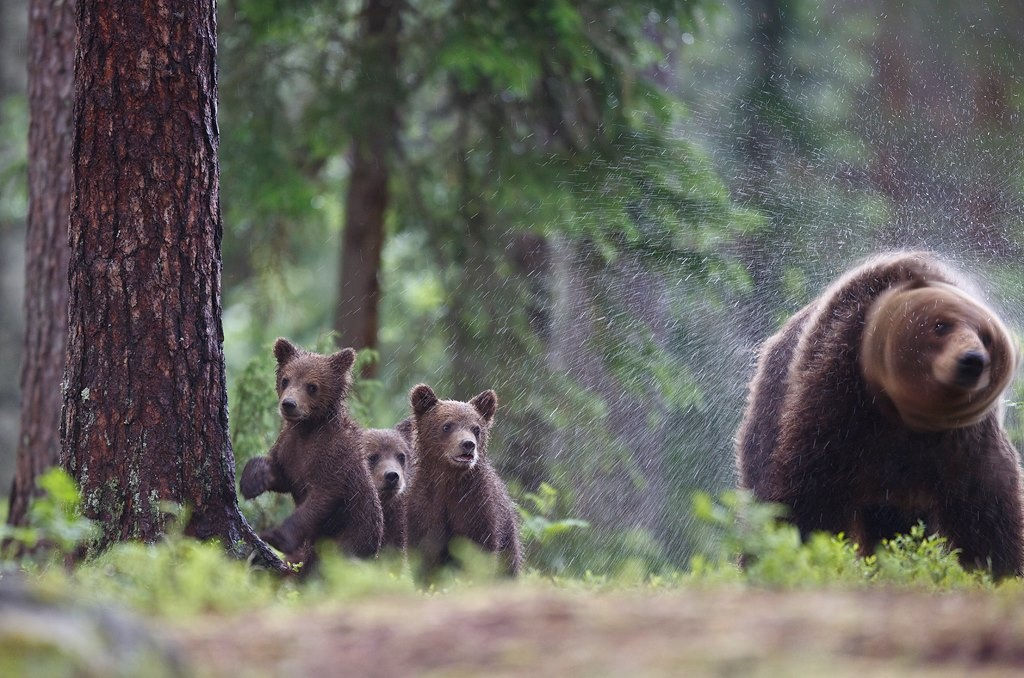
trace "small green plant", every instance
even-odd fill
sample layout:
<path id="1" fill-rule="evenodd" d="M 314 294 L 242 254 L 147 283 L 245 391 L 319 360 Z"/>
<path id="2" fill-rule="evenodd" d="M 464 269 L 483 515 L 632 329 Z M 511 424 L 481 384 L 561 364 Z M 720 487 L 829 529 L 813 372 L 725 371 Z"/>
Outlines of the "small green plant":
<path id="1" fill-rule="evenodd" d="M 918 523 L 905 535 L 900 535 L 884 541 L 874 555 L 869 557 L 874 569 L 872 580 L 892 584 L 903 584 L 936 588 L 961 588 L 974 586 L 989 587 L 993 584 L 991 577 L 987 572 L 978 570 L 966 571 L 958 560 L 959 550 L 950 549 L 946 538 L 935 534 L 927 535 L 924 523 Z"/>
<path id="2" fill-rule="evenodd" d="M 527 553 L 527 561 L 545 572 L 559 574 L 565 572 L 569 565 L 573 546 L 572 542 L 566 539 L 570 534 L 586 530 L 590 526 L 586 521 L 565 517 L 557 517 L 565 508 L 560 501 L 558 490 L 546 482 L 540 485 L 536 492 L 525 492 L 518 503 L 518 510 L 522 522 L 521 529 L 522 540 Z"/>
<path id="3" fill-rule="evenodd" d="M 18 559 L 26 563 L 30 561 L 39 562 L 51 557 L 59 559 L 71 554 L 81 545 L 96 537 L 97 531 L 95 523 L 82 515 L 80 511 L 80 495 L 77 485 L 67 472 L 55 466 L 37 477 L 37 485 L 42 493 L 32 500 L 28 512 L 28 521 L 26 526 L 12 526 L 5 523 L 0 524 L 0 540 L 4 545 L 4 556 Z"/>

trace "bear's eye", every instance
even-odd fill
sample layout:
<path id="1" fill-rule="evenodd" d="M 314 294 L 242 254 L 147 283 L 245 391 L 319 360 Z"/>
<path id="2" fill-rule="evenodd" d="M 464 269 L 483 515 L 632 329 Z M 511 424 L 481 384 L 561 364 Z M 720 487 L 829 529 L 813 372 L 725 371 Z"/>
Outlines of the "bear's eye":
<path id="1" fill-rule="evenodd" d="M 379 454 L 373 454 L 369 456 L 368 461 L 371 466 L 375 466 L 379 462 L 380 456 Z"/>
<path id="2" fill-rule="evenodd" d="M 450 432 L 452 428 L 452 424 L 450 422 L 446 422 L 442 427 L 442 431 L 445 433 L 449 433 Z"/>
<path id="3" fill-rule="evenodd" d="M 311 396 L 316 394 L 318 389 L 317 385 L 315 384 L 309 383 L 311 384 L 307 384 L 306 389 L 309 394 Z"/>
<path id="4" fill-rule="evenodd" d="M 986 348 L 990 347 L 992 343 L 992 336 L 987 332 L 983 332 L 980 336 L 981 341 Z"/>
<path id="5" fill-rule="evenodd" d="M 937 321 L 934 326 L 933 331 L 938 336 L 942 336 L 948 333 L 952 329 L 952 325 L 950 323 L 943 321 Z"/>
<path id="6" fill-rule="evenodd" d="M 470 429 L 474 435 L 474 436 L 479 437 L 481 430 L 479 426 L 474 426 Z"/>
<path id="7" fill-rule="evenodd" d="M 287 388 L 290 382 L 291 381 L 287 378 L 283 378 L 281 382 L 282 389 L 283 388 Z"/>
<path id="8" fill-rule="evenodd" d="M 397 456 L 397 460 L 398 462 L 401 466 L 405 466 L 406 462 L 406 455 L 403 453 L 399 453 Z"/>

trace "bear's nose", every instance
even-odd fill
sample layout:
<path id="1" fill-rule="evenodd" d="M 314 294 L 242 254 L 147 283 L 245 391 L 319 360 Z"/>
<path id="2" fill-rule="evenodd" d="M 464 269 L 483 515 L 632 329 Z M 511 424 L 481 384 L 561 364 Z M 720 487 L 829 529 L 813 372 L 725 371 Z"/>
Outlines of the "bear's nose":
<path id="1" fill-rule="evenodd" d="M 293 413 L 297 409 L 297 405 L 295 401 L 290 398 L 285 398 L 281 403 L 281 407 L 284 412 L 289 413 Z"/>
<path id="2" fill-rule="evenodd" d="M 384 474 L 385 481 L 389 485 L 394 485 L 398 483 L 399 478 L 399 474 L 395 471 L 389 471 Z"/>
<path id="3" fill-rule="evenodd" d="M 973 385 L 981 375 L 988 363 L 988 358 L 980 352 L 972 350 L 964 353 L 959 357 L 957 367 L 957 381 L 962 385 L 966 386 Z"/>
<path id="4" fill-rule="evenodd" d="M 475 441 L 471 440 L 464 440 L 461 444 L 461 448 L 466 452 L 473 452 L 476 446 Z"/>

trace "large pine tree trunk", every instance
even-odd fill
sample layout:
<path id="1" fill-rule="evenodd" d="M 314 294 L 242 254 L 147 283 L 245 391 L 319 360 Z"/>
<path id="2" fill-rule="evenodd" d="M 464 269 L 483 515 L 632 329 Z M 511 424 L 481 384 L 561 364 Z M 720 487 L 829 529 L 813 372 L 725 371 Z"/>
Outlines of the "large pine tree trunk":
<path id="1" fill-rule="evenodd" d="M 168 521 L 159 504 L 165 500 L 185 505 L 192 511 L 187 533 L 202 538 L 221 538 L 238 553 L 254 546 L 259 560 L 281 566 L 239 513 L 234 485 L 235 471 L 228 430 L 220 301 L 222 228 L 219 202 L 215 0 L 141 0 L 119 3 L 79 0 L 71 215 L 70 316 L 62 425 L 62 461 L 81 484 L 86 514 L 102 521 L 102 544 L 125 539 L 156 540 Z"/>
<path id="2" fill-rule="evenodd" d="M 362 104 L 354 111 L 351 169 L 345 209 L 345 227 L 342 248 L 339 293 L 336 306 L 335 323 L 340 345 L 361 348 L 376 348 L 378 336 L 381 256 L 385 235 L 385 219 L 389 201 L 390 157 L 396 137 L 401 90 L 398 78 L 398 42 L 401 23 L 401 0 L 367 0 L 363 11 L 358 90 Z M 376 368 L 370 366 L 364 374 L 371 377 Z"/>
<path id="3" fill-rule="evenodd" d="M 75 4 L 73 0 L 32 0 L 29 7 L 29 106 L 31 119 L 29 133 L 29 211 L 26 230 L 25 330 L 21 371 L 21 415 L 14 481 L 11 490 L 8 520 L 13 525 L 24 524 L 38 474 L 57 463 L 59 448 L 60 382 L 62 377 L 67 320 L 68 214 L 70 198 L 70 159 L 75 33 Z"/>

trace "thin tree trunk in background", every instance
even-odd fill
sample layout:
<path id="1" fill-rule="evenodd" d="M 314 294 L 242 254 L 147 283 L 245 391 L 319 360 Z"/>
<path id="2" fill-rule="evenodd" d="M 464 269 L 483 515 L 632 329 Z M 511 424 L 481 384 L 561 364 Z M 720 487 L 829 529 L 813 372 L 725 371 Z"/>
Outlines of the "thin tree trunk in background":
<path id="1" fill-rule="evenodd" d="M 378 341 L 381 257 L 385 235 L 385 220 L 389 201 L 390 157 L 397 134 L 400 87 L 398 80 L 398 41 L 401 23 L 401 0 L 368 0 L 363 10 L 359 83 L 356 90 L 362 102 L 354 114 L 351 170 L 345 208 L 345 223 L 341 257 L 339 293 L 336 305 L 335 327 L 340 345 L 356 348 L 376 348 Z M 374 376 L 377 365 L 369 365 L 363 376 Z"/>
<path id="2" fill-rule="evenodd" d="M 755 111 L 750 120 L 748 132 L 742 137 L 744 144 L 744 153 L 751 168 L 748 180 L 753 193 L 763 202 L 766 197 L 766 185 L 770 182 L 775 170 L 775 122 L 772 118 L 773 109 L 778 110 L 777 102 L 785 96 L 781 88 L 783 77 L 784 22 L 782 2 L 778 0 L 754 0 L 748 4 L 752 23 L 751 41 L 754 47 L 754 57 L 753 72 L 747 98 L 747 108 Z"/>
<path id="3" fill-rule="evenodd" d="M 62 462 L 81 484 L 85 514 L 102 522 L 101 546 L 123 539 L 153 540 L 161 536 L 169 518 L 159 504 L 166 501 L 185 505 L 192 512 L 186 533 L 201 538 L 220 538 L 239 555 L 253 547 L 260 562 L 283 568 L 238 511 L 233 458 L 228 429 L 220 297 L 222 228 L 219 202 L 215 0 L 144 0 L 122 3 L 79 0 L 71 214 L 70 315 L 62 424 Z"/>
<path id="4" fill-rule="evenodd" d="M 14 481 L 11 490 L 8 520 L 13 525 L 24 525 L 38 474 L 57 463 L 59 451 L 60 383 L 62 377 L 67 326 L 68 214 L 70 199 L 70 157 L 75 45 L 75 0 L 32 0 L 29 7 L 29 103 L 30 117 L 28 162 L 29 184 L 29 210 L 26 228 L 25 330 L 20 381 L 21 393 L 21 414 Z"/>
<path id="5" fill-rule="evenodd" d="M 350 177 L 345 209 L 345 225 L 342 247 L 339 294 L 336 310 L 335 326 L 340 346 L 357 348 L 376 348 L 378 342 L 381 258 L 384 238 L 384 223 L 388 200 L 389 171 L 385 145 L 380 138 L 373 140 L 356 140 L 353 144 Z M 368 377 L 377 370 L 371 364 L 363 374 Z"/>
<path id="6" fill-rule="evenodd" d="M 781 286 L 781 271 L 777 264 L 777 253 L 780 242 L 789 239 L 774 182 L 779 172 L 779 149 L 786 132 L 780 126 L 780 115 L 786 105 L 784 57 L 786 31 L 785 0 L 752 0 L 746 4 L 749 14 L 753 62 L 748 84 L 740 104 L 740 109 L 746 111 L 739 149 L 745 168 L 738 182 L 737 191 L 764 213 L 771 225 L 758 233 L 742 238 L 739 243 L 739 254 L 752 278 L 751 293 L 740 307 L 748 340 L 755 346 L 774 330 L 773 318 L 766 316 L 766 311 L 785 307 Z"/>

